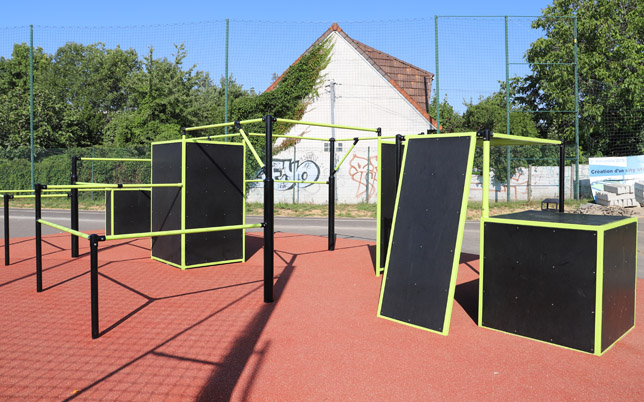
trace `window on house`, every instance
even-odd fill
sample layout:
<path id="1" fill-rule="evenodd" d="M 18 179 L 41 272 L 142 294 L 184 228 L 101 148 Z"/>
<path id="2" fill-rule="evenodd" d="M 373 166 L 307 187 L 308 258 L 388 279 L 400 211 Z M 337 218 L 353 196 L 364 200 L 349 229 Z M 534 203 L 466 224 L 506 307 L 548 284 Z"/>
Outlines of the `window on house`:
<path id="1" fill-rule="evenodd" d="M 335 144 L 335 148 L 336 152 L 342 152 L 343 150 L 343 142 L 336 142 Z M 329 142 L 325 142 L 324 145 L 324 152 L 329 152 L 330 143 Z"/>

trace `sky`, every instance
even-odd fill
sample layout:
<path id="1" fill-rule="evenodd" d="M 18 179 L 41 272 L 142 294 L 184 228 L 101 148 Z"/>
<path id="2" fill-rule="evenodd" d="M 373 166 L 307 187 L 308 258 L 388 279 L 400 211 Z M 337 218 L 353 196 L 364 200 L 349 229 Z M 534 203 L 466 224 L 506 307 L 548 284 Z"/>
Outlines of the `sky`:
<path id="1" fill-rule="evenodd" d="M 0 14 L 0 57 L 10 57 L 14 43 L 29 41 L 29 25 L 34 24 L 34 45 L 52 54 L 61 46 L 70 41 L 86 44 L 102 42 L 108 47 L 134 48 L 142 56 L 153 46 L 157 57 L 173 57 L 175 43 L 184 43 L 187 51 L 186 65 L 196 64 L 199 70 L 208 71 L 214 78 L 224 76 L 225 19 L 230 19 L 229 71 L 245 89 L 252 88 L 260 92 L 269 86 L 275 74 L 279 75 L 294 61 L 334 22 L 338 22 L 348 35 L 355 39 L 431 72 L 437 72 L 434 16 L 468 15 L 473 16 L 538 16 L 553 0 L 508 0 L 485 2 L 478 0 L 426 1 L 347 1 L 329 0 L 321 2 L 307 1 L 139 1 L 135 0 L 85 1 L 49 1 L 33 0 L 29 2 L 6 1 Z M 440 80 L 435 80 L 434 89 L 440 81 L 440 98 L 446 97 L 459 113 L 465 110 L 465 102 L 477 100 L 499 89 L 499 81 L 505 79 L 504 18 L 468 19 L 439 18 Z M 521 75 L 527 72 L 527 66 L 519 65 L 527 47 L 541 34 L 530 29 L 530 18 L 512 19 L 509 32 L 510 62 L 514 62 L 510 75 Z"/>
<path id="2" fill-rule="evenodd" d="M 430 17 L 437 15 L 514 15 L 529 16 L 540 15 L 542 9 L 549 5 L 552 1 L 540 0 L 509 0 L 483 1 L 477 0 L 421 1 L 398 0 L 394 1 L 368 1 L 327 0 L 320 2 L 307 0 L 293 1 L 274 0 L 268 1 L 146 1 L 134 0 L 86 1 L 69 1 L 34 0 L 30 1 L 4 1 L 0 15 L 0 27 L 28 25 L 69 26 L 137 25 L 179 23 L 224 19 L 299 21 L 372 21 L 398 19 L 413 19 L 421 16 Z"/>

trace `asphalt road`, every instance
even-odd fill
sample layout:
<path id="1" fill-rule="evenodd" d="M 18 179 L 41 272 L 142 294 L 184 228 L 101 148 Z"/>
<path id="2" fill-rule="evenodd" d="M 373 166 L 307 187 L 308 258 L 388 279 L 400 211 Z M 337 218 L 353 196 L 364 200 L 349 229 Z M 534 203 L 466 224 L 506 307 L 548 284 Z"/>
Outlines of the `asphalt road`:
<path id="1" fill-rule="evenodd" d="M 275 217 L 275 228 L 277 232 L 296 233 L 326 236 L 328 220 L 323 218 Z M 376 221 L 371 219 L 336 218 L 336 235 L 341 238 L 376 241 Z M 34 236 L 35 227 L 34 222 L 34 212 L 30 209 L 10 209 L 10 238 Z M 96 230 L 104 230 L 104 211 L 80 211 L 79 230 L 87 233 Z M 466 221 L 462 252 L 479 255 L 479 221 Z M 69 227 L 69 211 L 59 210 L 42 210 L 43 219 L 65 226 Z M 638 278 L 644 278 L 644 226 L 640 224 L 638 236 Z M 59 233 L 59 231 L 48 226 L 42 225 L 43 234 Z M 263 217 L 249 216 L 246 223 L 260 223 Z M 4 226 L 4 217 L 0 215 L 0 225 Z M 4 238 L 4 233 L 0 231 L 0 238 Z"/>

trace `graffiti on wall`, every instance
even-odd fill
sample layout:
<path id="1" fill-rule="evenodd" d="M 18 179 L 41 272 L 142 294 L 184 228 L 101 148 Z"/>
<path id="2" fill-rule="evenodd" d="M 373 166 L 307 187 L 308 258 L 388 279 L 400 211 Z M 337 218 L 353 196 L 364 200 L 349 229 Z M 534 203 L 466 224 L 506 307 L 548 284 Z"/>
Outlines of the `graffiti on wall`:
<path id="1" fill-rule="evenodd" d="M 377 156 L 370 156 L 369 158 L 355 154 L 354 153 L 349 163 L 349 174 L 352 180 L 358 184 L 355 196 L 358 199 L 363 199 L 366 197 L 367 189 L 369 189 L 368 198 L 373 199 L 377 198 Z"/>
<path id="2" fill-rule="evenodd" d="M 316 162 L 309 158 L 304 160 L 280 159 L 273 159 L 272 168 L 272 176 L 274 180 L 318 181 L 320 174 L 320 169 Z M 296 185 L 299 188 L 306 188 L 314 184 L 308 183 L 290 183 L 276 182 L 274 188 L 278 191 L 285 191 L 293 189 Z M 263 182 L 257 182 L 254 187 L 263 187 Z M 261 178 L 264 178 L 263 173 Z"/>

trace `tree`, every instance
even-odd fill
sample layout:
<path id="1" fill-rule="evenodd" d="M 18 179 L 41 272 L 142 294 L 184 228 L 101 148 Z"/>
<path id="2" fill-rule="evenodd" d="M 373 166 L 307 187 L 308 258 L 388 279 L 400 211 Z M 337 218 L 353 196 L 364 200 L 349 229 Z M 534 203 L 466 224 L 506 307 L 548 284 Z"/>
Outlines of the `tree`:
<path id="1" fill-rule="evenodd" d="M 574 82 L 574 69 L 571 64 L 539 64 L 544 63 L 571 63 L 574 59 L 573 22 L 572 18 L 554 18 L 575 15 L 578 19 L 578 54 L 580 121 L 580 140 L 582 148 L 590 155 L 638 154 L 644 151 L 644 73 L 644 2 L 624 0 L 554 0 L 553 4 L 545 9 L 542 17 L 533 22 L 533 28 L 545 30 L 545 36 L 535 41 L 525 55 L 532 72 L 516 88 L 520 94 L 518 100 L 530 108 L 553 111 L 575 111 Z M 574 142 L 574 115 L 570 113 L 539 113 L 539 129 L 542 136 L 566 140 L 569 144 Z"/>
<path id="2" fill-rule="evenodd" d="M 447 94 L 439 106 L 441 133 L 449 133 L 460 132 L 464 129 L 462 116 L 457 112 L 454 109 L 447 101 Z M 436 120 L 436 111 L 437 97 L 433 97 L 429 106 L 429 115 Z"/>
<path id="3" fill-rule="evenodd" d="M 470 102 L 464 104 L 468 107 L 463 115 L 463 126 L 472 131 L 477 131 L 483 129 L 490 129 L 495 133 L 507 133 L 507 117 L 505 90 L 505 83 L 502 82 L 500 90 L 485 98 L 481 98 L 477 104 Z M 542 147 L 530 146 L 511 146 L 510 173 L 514 174 L 517 168 L 528 166 L 527 160 L 532 161 L 544 157 Z M 527 137 L 537 137 L 538 133 L 536 125 L 528 113 L 513 112 L 510 116 L 510 134 Z M 492 147 L 490 155 L 490 165 L 496 180 L 502 183 L 507 182 L 507 147 Z M 482 167 L 482 153 L 478 151 L 475 160 L 475 166 Z M 520 104 L 511 104 L 512 111 L 520 109 Z M 550 149 L 550 153 L 557 151 Z"/>

